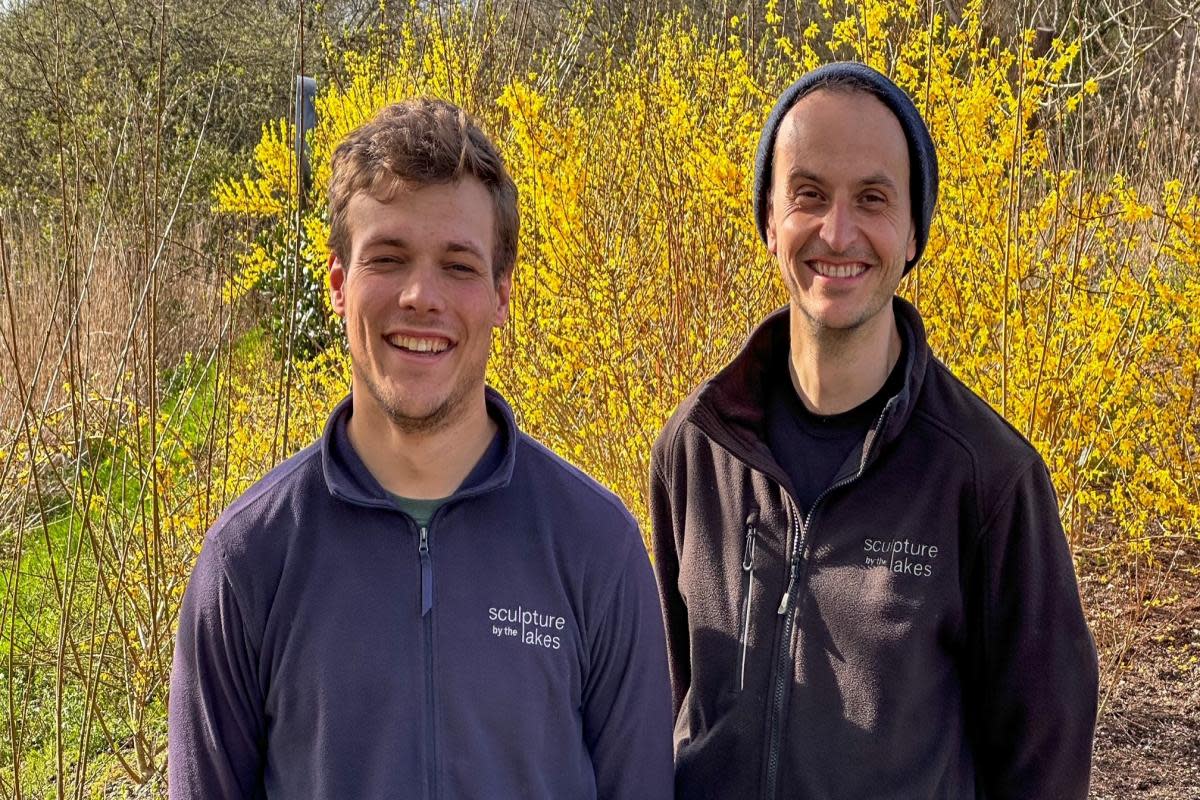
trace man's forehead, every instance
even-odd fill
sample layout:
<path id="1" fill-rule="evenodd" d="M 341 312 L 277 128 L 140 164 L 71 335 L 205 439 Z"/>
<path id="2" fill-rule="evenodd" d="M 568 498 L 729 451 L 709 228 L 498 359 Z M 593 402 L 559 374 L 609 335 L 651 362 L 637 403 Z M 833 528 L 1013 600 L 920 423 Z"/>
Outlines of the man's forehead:
<path id="1" fill-rule="evenodd" d="M 798 99 L 781 120 L 774 144 L 774 159 L 776 167 L 782 166 L 781 161 L 790 162 L 790 155 L 795 148 L 801 146 L 816 146 L 822 149 L 835 148 L 849 143 L 830 137 L 836 127 L 839 136 L 844 136 L 845 115 L 850 115 L 856 119 L 852 135 L 861 131 L 869 135 L 869 144 L 889 147 L 907 170 L 910 160 L 909 147 L 900 120 L 884 102 L 868 91 L 849 87 L 835 86 L 818 88 Z"/>
<path id="2" fill-rule="evenodd" d="M 491 198 L 483 184 L 476 179 L 460 179 L 450 182 L 416 184 L 395 180 L 378 183 L 373 187 L 355 192 L 348 202 L 347 225 L 357 248 L 378 244 L 392 246 L 405 245 L 441 246 L 448 250 L 486 253 L 490 247 L 495 221 Z"/>
<path id="3" fill-rule="evenodd" d="M 825 108 L 836 106 L 864 116 L 882 115 L 894 123 L 895 131 L 904 139 L 903 130 L 899 119 L 885 103 L 873 94 L 865 90 L 837 85 L 829 87 L 821 87 L 807 93 L 795 101 L 782 119 L 776 139 L 776 145 L 783 136 L 794 136 L 799 125 L 812 125 L 815 115 L 812 110 L 818 106 Z"/>

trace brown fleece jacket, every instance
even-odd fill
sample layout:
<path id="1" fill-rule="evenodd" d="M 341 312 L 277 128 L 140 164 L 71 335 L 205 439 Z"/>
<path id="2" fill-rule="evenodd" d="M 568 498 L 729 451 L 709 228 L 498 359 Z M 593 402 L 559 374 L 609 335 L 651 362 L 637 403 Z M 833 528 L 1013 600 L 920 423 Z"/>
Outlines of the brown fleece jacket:
<path id="1" fill-rule="evenodd" d="M 893 303 L 907 352 L 906 380 L 828 490 L 802 515 L 765 441 L 762 397 L 768 364 L 780 364 L 789 339 L 786 309 L 767 319 L 730 364 L 682 403 L 655 443 L 651 477 L 653 547 L 668 636 L 675 711 L 676 791 L 680 800 L 748 798 L 988 798 L 1086 798 L 1097 700 L 1098 670 L 1094 644 L 1084 621 L 1071 559 L 1047 470 L 1034 448 L 931 355 L 917 310 L 898 297 Z"/>

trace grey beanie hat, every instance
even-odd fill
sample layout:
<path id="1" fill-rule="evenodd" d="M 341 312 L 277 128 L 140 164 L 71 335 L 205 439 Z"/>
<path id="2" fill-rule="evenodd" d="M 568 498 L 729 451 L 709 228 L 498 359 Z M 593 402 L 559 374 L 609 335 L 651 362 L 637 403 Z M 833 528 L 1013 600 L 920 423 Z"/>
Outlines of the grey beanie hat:
<path id="1" fill-rule="evenodd" d="M 891 110 L 899 122 L 907 141 L 910 167 L 910 190 L 916 245 L 914 257 L 905 263 L 905 273 L 919 260 L 926 246 L 938 188 L 938 165 L 936 152 L 926 125 L 908 95 L 882 74 L 864 64 L 853 62 L 836 62 L 827 64 L 807 73 L 785 90 L 778 99 L 761 133 L 756 155 L 754 187 L 755 219 L 761 238 L 766 242 L 768 194 L 771 188 L 774 145 L 780 122 L 796 102 L 809 93 L 831 83 L 837 84 L 843 79 L 849 79 L 851 85 L 859 83 Z"/>

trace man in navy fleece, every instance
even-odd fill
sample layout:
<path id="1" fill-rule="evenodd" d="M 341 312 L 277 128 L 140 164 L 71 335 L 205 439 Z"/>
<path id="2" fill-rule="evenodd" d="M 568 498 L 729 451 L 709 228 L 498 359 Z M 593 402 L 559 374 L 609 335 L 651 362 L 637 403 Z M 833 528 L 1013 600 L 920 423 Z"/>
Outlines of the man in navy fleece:
<path id="1" fill-rule="evenodd" d="M 232 505 L 209 531 L 183 602 L 171 684 L 169 719 L 169 775 L 171 798 L 668 798 L 672 793 L 671 714 L 662 624 L 652 574 L 635 522 L 615 497 L 517 429 L 509 406 L 483 382 L 493 329 L 506 321 L 518 235 L 517 191 L 493 145 L 464 112 L 445 102 L 423 99 L 390 106 L 348 137 L 334 153 L 330 189 L 330 290 L 334 309 L 345 321 L 353 370 L 352 394 L 334 409 L 320 440 L 276 468 Z"/>

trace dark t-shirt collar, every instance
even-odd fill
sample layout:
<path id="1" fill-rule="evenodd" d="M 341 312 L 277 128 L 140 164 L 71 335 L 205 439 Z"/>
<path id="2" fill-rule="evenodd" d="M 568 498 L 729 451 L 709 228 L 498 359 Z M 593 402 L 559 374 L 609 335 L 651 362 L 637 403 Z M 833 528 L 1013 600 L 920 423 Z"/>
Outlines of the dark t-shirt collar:
<path id="1" fill-rule="evenodd" d="M 812 411 L 804 404 L 791 380 L 789 359 L 791 354 L 785 353 L 783 363 L 775 370 L 776 382 L 772 406 L 769 414 L 784 411 L 795 415 L 799 424 L 811 435 L 822 437 L 856 431 L 865 432 L 877 419 L 889 399 L 899 393 L 903 386 L 908 345 L 901 336 L 902 344 L 901 351 L 885 382 L 874 395 L 853 408 L 836 414 L 824 415 Z"/>

